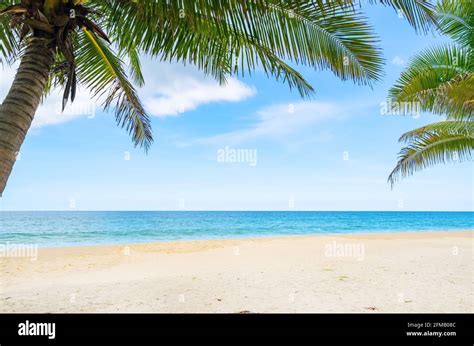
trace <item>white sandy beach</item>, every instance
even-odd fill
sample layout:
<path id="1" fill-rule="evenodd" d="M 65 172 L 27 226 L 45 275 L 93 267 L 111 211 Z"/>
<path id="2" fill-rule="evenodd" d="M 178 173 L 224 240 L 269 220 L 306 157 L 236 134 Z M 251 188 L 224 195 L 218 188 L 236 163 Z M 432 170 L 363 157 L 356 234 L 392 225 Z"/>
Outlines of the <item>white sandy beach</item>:
<path id="1" fill-rule="evenodd" d="M 251 312 L 256 313 L 273 312 L 473 312 L 473 231 L 459 232 L 401 233 L 361 235 L 319 236 L 212 241 L 196 241 L 131 245 L 39 249 L 38 258 L 35 262 L 28 258 L 0 257 L 0 312 Z"/>

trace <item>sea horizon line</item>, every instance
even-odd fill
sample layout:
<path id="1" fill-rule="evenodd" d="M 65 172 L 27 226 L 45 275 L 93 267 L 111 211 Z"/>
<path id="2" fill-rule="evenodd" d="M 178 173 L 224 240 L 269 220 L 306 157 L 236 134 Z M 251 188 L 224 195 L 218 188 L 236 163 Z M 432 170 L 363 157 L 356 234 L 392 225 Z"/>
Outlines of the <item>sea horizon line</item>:
<path id="1" fill-rule="evenodd" d="M 98 210 L 76 209 L 41 210 L 0 210 L 0 212 L 72 212 L 70 213 L 79 212 L 145 212 L 215 212 L 257 212 L 255 213 L 262 212 L 353 212 L 388 212 L 392 213 L 399 212 L 422 212 L 429 213 L 427 212 L 453 213 L 464 212 L 462 213 L 470 212 L 474 212 L 474 210 L 302 210 L 275 209 L 273 210 L 269 209 L 255 210 L 235 210 L 231 209 L 227 210 L 201 209 L 169 209 L 147 210 L 135 209 L 124 210 Z"/>

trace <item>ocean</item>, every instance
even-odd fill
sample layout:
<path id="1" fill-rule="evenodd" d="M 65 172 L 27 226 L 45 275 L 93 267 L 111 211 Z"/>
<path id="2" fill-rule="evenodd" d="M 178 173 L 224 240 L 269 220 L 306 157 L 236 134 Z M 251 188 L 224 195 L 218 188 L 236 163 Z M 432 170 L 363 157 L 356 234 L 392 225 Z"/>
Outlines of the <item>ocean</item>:
<path id="1" fill-rule="evenodd" d="M 375 233 L 386 232 L 460 230 L 474 229 L 474 212 L 375 212 L 303 211 L 233 212 L 200 211 L 100 212 L 10 212 L 2 211 L 0 215 L 0 243 L 33 244 L 44 247 L 152 242 L 184 240 L 303 235 L 362 233 Z"/>

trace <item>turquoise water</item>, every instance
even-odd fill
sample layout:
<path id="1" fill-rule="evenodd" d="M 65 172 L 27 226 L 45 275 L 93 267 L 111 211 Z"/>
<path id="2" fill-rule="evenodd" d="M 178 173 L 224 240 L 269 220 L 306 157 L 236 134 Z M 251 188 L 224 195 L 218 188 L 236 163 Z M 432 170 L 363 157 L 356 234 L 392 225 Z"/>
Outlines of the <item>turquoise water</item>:
<path id="1" fill-rule="evenodd" d="M 37 244 L 41 246 L 60 246 L 129 243 L 200 239 L 214 239 L 271 236 L 306 235 L 350 233 L 364 233 L 474 229 L 474 212 L 468 212 L 191 212 L 179 211 L 177 212 L 0 212 L 0 242 Z"/>

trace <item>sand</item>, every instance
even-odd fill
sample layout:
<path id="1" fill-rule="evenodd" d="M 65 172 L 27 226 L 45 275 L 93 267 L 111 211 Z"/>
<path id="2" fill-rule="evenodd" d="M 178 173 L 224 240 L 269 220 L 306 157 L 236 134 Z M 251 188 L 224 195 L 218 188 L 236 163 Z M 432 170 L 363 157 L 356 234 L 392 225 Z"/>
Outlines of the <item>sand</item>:
<path id="1" fill-rule="evenodd" d="M 418 233 L 399 233 L 293 237 L 139 244 L 106 246 L 39 249 L 37 261 L 30 258 L 0 257 L 0 312 L 227 312 L 231 313 L 300 312 L 473 312 L 473 231 L 461 231 Z"/>

